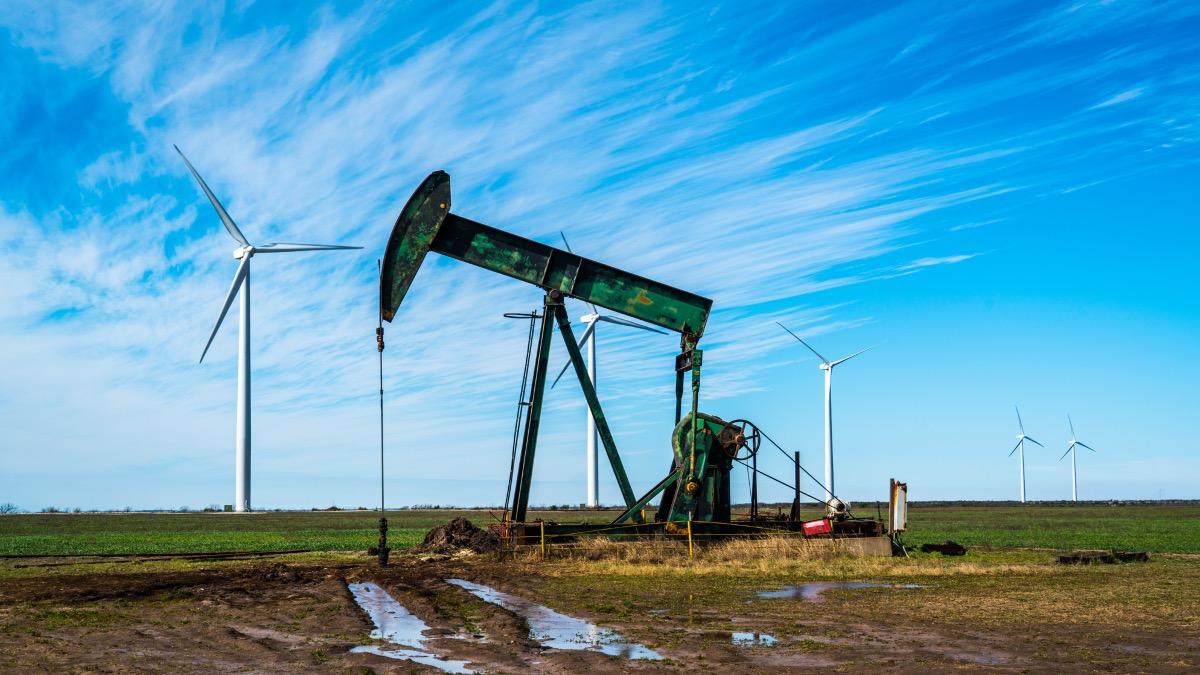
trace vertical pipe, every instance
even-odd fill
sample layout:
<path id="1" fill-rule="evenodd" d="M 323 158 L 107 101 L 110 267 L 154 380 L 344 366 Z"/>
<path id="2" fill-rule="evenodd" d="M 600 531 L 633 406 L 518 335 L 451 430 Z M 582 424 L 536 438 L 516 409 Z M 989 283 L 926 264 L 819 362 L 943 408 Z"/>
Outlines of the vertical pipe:
<path id="1" fill-rule="evenodd" d="M 540 550 L 542 559 L 544 560 L 546 556 L 545 535 L 545 529 L 544 527 L 545 523 L 544 519 L 539 521 L 540 531 Z"/>
<path id="2" fill-rule="evenodd" d="M 238 382 L 237 401 L 235 475 L 235 509 L 239 512 L 251 511 L 251 494 L 250 487 L 251 473 L 250 366 L 250 267 L 248 263 L 240 294 L 240 311 L 238 365 Z M 243 255 L 252 255 L 248 250 Z"/>
<path id="3" fill-rule="evenodd" d="M 692 349 L 691 385 L 692 394 L 691 407 L 691 430 L 690 471 L 684 471 L 685 485 L 688 480 L 698 479 L 705 467 L 698 467 L 696 460 L 698 439 L 701 423 L 698 413 L 698 409 L 702 360 L 702 351 L 698 349 Z"/>
<path id="4" fill-rule="evenodd" d="M 383 352 L 385 347 L 384 336 L 384 329 L 382 325 L 382 303 L 378 314 L 377 343 L 379 374 L 379 419 L 380 483 L 380 507 L 378 553 L 379 566 L 387 566 L 389 555 L 387 543 L 387 535 L 388 527 L 385 506 L 384 438 L 384 393 Z M 377 260 L 377 270 L 381 276 L 381 260 Z"/>
<path id="5" fill-rule="evenodd" d="M 825 471 L 824 475 L 825 483 L 824 488 L 827 502 L 835 496 L 833 457 L 832 403 L 831 398 L 831 387 L 832 367 L 827 363 L 821 365 L 825 373 L 825 403 L 824 426 L 825 436 L 824 441 Z"/>
<path id="6" fill-rule="evenodd" d="M 752 464 L 751 505 L 751 522 L 757 521 L 758 511 L 758 483 L 757 460 L 757 453 L 751 456 Z"/>
<path id="7" fill-rule="evenodd" d="M 676 375 L 676 384 L 675 391 L 676 395 L 675 418 L 674 423 L 677 425 L 681 419 L 682 415 L 682 405 L 684 385 L 684 371 L 677 368 Z"/>
<path id="8" fill-rule="evenodd" d="M 688 554 L 689 560 L 693 559 L 694 555 L 692 520 L 691 514 L 689 514 L 687 525 L 688 549 Z"/>
<path id="9" fill-rule="evenodd" d="M 589 405 L 587 412 L 587 431 L 586 435 L 587 443 L 586 451 L 587 487 L 587 505 L 594 508 L 598 506 L 597 433 L 595 418 Z M 595 390 L 597 383 L 597 375 L 596 352 L 597 332 L 596 319 L 592 320 L 592 332 L 588 346 L 588 375 Z"/>
<path id="10" fill-rule="evenodd" d="M 800 521 L 801 491 L 801 472 L 800 455 L 799 451 L 794 451 L 794 469 L 795 473 L 794 478 L 794 485 L 795 493 L 794 498 L 796 507 L 795 507 L 793 520 Z"/>

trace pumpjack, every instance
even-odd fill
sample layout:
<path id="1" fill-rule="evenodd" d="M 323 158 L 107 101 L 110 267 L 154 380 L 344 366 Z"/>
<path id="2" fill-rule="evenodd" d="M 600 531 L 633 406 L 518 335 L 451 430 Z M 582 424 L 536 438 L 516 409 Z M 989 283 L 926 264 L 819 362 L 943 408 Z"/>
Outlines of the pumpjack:
<path id="1" fill-rule="evenodd" d="M 631 534 L 679 531 L 690 522 L 713 534 L 731 529 L 730 472 L 734 461 L 752 458 L 761 444 L 761 432 L 749 420 L 727 420 L 699 411 L 703 351 L 698 348 L 712 307 L 713 300 L 451 213 L 450 176 L 437 170 L 422 182 L 401 210 L 388 240 L 380 277 L 380 315 L 391 323 L 428 252 L 434 252 L 537 286 L 544 292 L 528 412 L 522 432 L 512 502 L 504 521 L 511 537 L 528 537 L 526 518 L 553 332 L 558 327 L 626 507 L 609 525 L 540 525 L 548 533 L 567 534 L 598 530 Z M 681 351 L 675 358 L 675 425 L 671 438 L 673 454 L 668 474 L 639 498 L 634 492 L 579 349 L 565 307 L 565 298 L 579 299 L 678 333 Z M 643 514 L 649 502 L 663 495 L 652 523 Z M 690 374 L 690 410 L 684 414 L 685 376 Z"/>

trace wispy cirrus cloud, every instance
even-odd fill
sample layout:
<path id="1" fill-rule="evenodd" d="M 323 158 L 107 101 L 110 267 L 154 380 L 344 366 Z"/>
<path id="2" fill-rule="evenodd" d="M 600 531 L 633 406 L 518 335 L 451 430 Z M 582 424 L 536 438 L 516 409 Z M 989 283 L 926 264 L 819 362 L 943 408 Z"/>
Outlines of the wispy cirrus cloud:
<path id="1" fill-rule="evenodd" d="M 924 255 L 931 238 L 954 251 L 963 222 L 996 224 L 990 209 L 1004 199 L 1092 182 L 1100 159 L 1158 144 L 1165 125 L 1181 140 L 1193 87 L 1143 89 L 1147 70 L 1169 82 L 1170 51 L 1193 48 L 1149 40 L 1122 28 L 1165 20 L 1159 9 L 1086 10 L 1019 5 L 989 31 L 977 27 L 997 11 L 972 5 L 947 14 L 912 2 L 870 17 L 781 6 L 765 25 L 729 9 L 700 12 L 681 5 L 617 7 L 602 3 L 544 9 L 507 5 L 331 7 L 274 16 L 258 6 L 210 8 L 165 4 L 11 3 L 0 15 L 17 49 L 83 80 L 99 81 L 123 108 L 121 139 L 81 166 L 62 169 L 90 194 L 77 212 L 7 204 L 0 255 L 4 278 L 0 364 L 19 381 L 46 383 L 30 396 L 4 385 L 15 446 L 46 448 L 39 430 L 62 422 L 101 431 L 14 461 L 14 469 L 33 471 L 52 461 L 89 466 L 93 447 L 116 449 L 130 467 L 170 454 L 224 472 L 232 428 L 233 324 L 225 326 L 203 368 L 194 362 L 233 272 L 230 242 L 169 148 L 179 143 L 253 241 L 306 240 L 364 244 L 366 255 L 331 253 L 256 259 L 254 272 L 256 444 L 277 469 L 308 475 L 315 457 L 363 468 L 373 441 L 375 263 L 398 207 L 428 170 L 444 167 L 453 175 L 455 211 L 550 243 L 565 229 L 579 252 L 715 298 L 706 401 L 715 406 L 755 387 L 786 345 L 770 326 L 783 319 L 809 334 L 864 325 L 870 312 L 811 299 L 812 294 L 971 259 L 974 254 Z M 520 370 L 526 327 L 498 316 L 540 303 L 536 290 L 431 257 L 388 334 L 389 429 L 397 445 L 439 448 L 407 459 L 411 476 L 486 479 L 491 460 L 506 455 L 514 374 Z M 613 416 L 633 430 L 618 440 L 649 448 L 663 435 L 644 411 L 669 408 L 671 340 L 612 333 L 604 345 L 604 385 Z M 553 458 L 578 444 L 568 423 L 549 422 L 546 454 Z M 1067 54 L 1052 46 L 1082 33 L 1118 33 L 1117 41 Z M 566 416 L 579 409 L 578 397 L 560 388 L 547 404 Z M 655 456 L 634 468 L 647 476 L 662 470 Z M 1138 110 L 1123 114 L 1120 98 L 1140 96 Z M 18 84 L 23 97 L 37 96 L 35 81 Z M 149 416 L 156 420 L 145 433 L 127 433 Z M 565 459 L 546 471 L 576 471 Z"/>

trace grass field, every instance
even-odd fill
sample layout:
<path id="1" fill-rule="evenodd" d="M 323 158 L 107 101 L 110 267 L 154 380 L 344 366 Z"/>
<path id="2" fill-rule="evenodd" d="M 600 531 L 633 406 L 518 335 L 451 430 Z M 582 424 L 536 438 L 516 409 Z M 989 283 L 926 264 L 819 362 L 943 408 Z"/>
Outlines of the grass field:
<path id="1" fill-rule="evenodd" d="M 31 514 L 0 516 L 0 556 L 188 553 L 229 551 L 362 550 L 376 542 L 378 513 L 368 511 L 314 512 L 267 512 L 250 514 L 196 513 Z M 1077 548 L 1114 548 L 1181 553 L 1200 553 L 1200 505 L 1108 504 L 1059 505 L 935 506 L 923 507 L 916 503 L 910 507 L 910 529 L 905 538 L 912 544 L 953 540 L 971 547 L 1072 549 Z M 483 526 L 497 518 L 489 511 L 407 510 L 388 513 L 391 545 L 399 549 L 417 544 L 429 528 L 462 514 Z M 602 521 L 612 518 L 614 511 L 583 512 L 544 511 L 532 513 L 530 517 L 567 522 L 583 520 Z"/>
<path id="2" fill-rule="evenodd" d="M 347 583 L 372 579 L 439 632 L 438 651 L 484 672 L 684 672 L 702 668 L 718 672 L 867 671 L 960 672 L 964 669 L 1037 672 L 1198 672 L 1200 655 L 1200 505 L 999 505 L 911 506 L 909 544 L 954 539 L 971 548 L 968 556 L 854 557 L 822 553 L 793 538 L 743 539 L 704 545 L 690 561 L 682 541 L 614 542 L 591 540 L 540 555 L 536 546 L 513 555 L 443 558 L 398 556 L 383 570 L 361 551 L 375 542 L 378 513 L 368 512 L 37 514 L 0 516 L 0 555 L 12 556 L 309 550 L 314 552 L 250 559 L 170 558 L 0 558 L 0 671 L 107 672 L 128 670 L 132 653 L 151 659 L 162 672 L 411 672 L 412 665 L 350 650 L 370 642 L 371 625 L 347 591 Z M 546 649 L 532 640 L 525 621 L 448 583 L 455 577 L 486 584 L 612 629 L 665 655 L 663 662 L 630 662 L 593 651 Z M 431 527 L 462 514 L 483 525 L 493 519 L 488 511 L 390 511 L 393 542 L 410 546 Z M 1085 566 L 1057 565 L 1052 550 L 1088 547 L 1151 550 L 1149 563 Z M 832 588 L 817 601 L 794 597 L 764 599 L 759 594 L 804 582 L 877 582 L 877 588 Z M 534 512 L 551 520 L 611 520 L 612 512 Z M 779 641 L 771 647 L 732 645 L 732 635 L 764 632 Z M 485 634 L 486 642 L 458 639 L 463 634 Z"/>

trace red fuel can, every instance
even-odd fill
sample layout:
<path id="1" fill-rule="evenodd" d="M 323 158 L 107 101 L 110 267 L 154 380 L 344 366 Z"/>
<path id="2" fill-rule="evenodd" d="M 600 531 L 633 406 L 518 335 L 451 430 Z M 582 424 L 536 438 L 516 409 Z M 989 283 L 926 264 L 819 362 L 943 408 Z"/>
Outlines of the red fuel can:
<path id="1" fill-rule="evenodd" d="M 819 520 L 809 521 L 802 523 L 802 531 L 805 536 L 814 536 L 828 534 L 832 532 L 831 522 L 827 519 L 821 519 Z"/>

